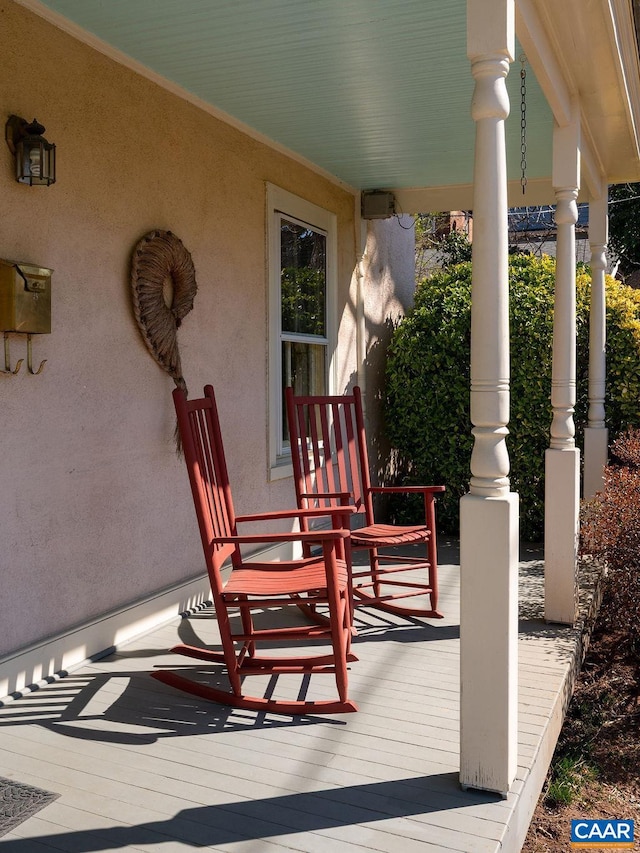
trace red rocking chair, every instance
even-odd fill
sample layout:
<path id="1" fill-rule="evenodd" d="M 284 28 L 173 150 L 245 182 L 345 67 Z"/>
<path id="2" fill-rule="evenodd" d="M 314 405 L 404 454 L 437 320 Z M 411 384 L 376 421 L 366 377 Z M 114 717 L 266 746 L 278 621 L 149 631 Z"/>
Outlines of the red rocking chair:
<path id="1" fill-rule="evenodd" d="M 352 550 L 365 549 L 369 552 L 369 566 L 363 569 L 353 568 L 353 592 L 357 603 L 402 615 L 443 618 L 438 610 L 437 559 L 434 495 L 445 490 L 444 486 L 371 487 L 360 389 L 356 386 L 350 396 L 294 396 L 293 388 L 286 388 L 286 404 L 297 500 L 300 508 L 323 507 L 350 504 L 365 522 L 363 526 L 351 530 Z M 377 523 L 374 516 L 373 494 L 416 493 L 424 496 L 425 520 L 423 524 L 404 526 Z M 426 556 L 415 557 L 380 554 L 380 549 L 395 548 L 421 542 L 426 548 Z M 428 606 L 415 602 L 417 596 L 427 596 Z"/>
<path id="2" fill-rule="evenodd" d="M 221 639 L 222 651 L 179 644 L 171 651 L 202 661 L 225 664 L 231 686 L 231 692 L 194 681 L 177 672 L 157 671 L 152 675 L 164 683 L 211 701 L 238 708 L 287 714 L 329 714 L 357 711 L 357 706 L 347 696 L 347 663 L 358 659 L 350 652 L 351 626 L 350 587 L 348 565 L 348 512 L 319 511 L 333 516 L 333 524 L 343 528 L 311 533 L 305 532 L 237 535 L 237 522 L 298 519 L 301 526 L 310 513 L 299 509 L 244 516 L 235 516 L 213 388 L 208 384 L 201 399 L 188 400 L 179 388 L 173 392 L 180 434 L 198 521 Z M 243 677 L 253 675 L 285 674 L 331 673 L 335 676 L 338 698 L 318 701 L 290 700 L 247 695 L 243 691 Z M 298 606 L 309 596 L 315 606 L 322 604 L 328 614 L 323 624 L 256 629 L 251 611 Z M 242 557 L 241 546 L 246 544 L 301 542 L 321 545 L 321 555 L 273 562 L 253 562 Z M 310 656 L 263 656 L 256 653 L 259 643 L 299 643 L 322 640 L 332 651 Z M 228 559 L 231 563 L 231 574 L 223 584 L 221 569 Z"/>

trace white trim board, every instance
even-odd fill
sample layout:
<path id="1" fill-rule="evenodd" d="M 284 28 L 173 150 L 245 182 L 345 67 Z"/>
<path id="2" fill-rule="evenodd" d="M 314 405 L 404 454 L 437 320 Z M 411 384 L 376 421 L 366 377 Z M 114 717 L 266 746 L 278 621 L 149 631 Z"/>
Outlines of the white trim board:
<path id="1" fill-rule="evenodd" d="M 0 659 L 0 705 L 10 702 L 16 696 L 33 691 L 45 683 L 53 681 L 78 668 L 89 661 L 98 659 L 175 618 L 186 611 L 197 609 L 212 598 L 207 574 L 202 574 L 152 594 L 138 601 L 106 613 L 83 624 L 74 626 L 61 633 L 44 639 L 11 653 Z M 267 560 L 279 558 L 288 559 L 291 555 L 291 545 L 265 548 L 254 556 L 258 559 Z"/>
<path id="2" fill-rule="evenodd" d="M 29 692 L 44 682 L 51 681 L 91 660 L 101 656 L 168 621 L 211 598 L 210 588 L 207 576 L 203 575 L 153 595 L 143 600 L 103 615 L 93 620 L 18 650 L 0 660 L 0 696 L 4 701 L 17 693 Z"/>

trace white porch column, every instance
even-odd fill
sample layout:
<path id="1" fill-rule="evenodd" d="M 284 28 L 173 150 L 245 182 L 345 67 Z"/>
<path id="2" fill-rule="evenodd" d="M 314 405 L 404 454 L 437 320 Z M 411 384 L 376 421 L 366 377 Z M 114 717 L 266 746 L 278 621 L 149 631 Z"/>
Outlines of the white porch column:
<path id="1" fill-rule="evenodd" d="M 588 393 L 589 399 L 588 422 L 584 438 L 584 468 L 583 497 L 588 500 L 603 488 L 603 472 L 608 456 L 608 431 L 605 424 L 605 410 L 604 406 L 606 374 L 605 348 L 606 344 L 605 274 L 606 266 L 606 247 L 608 239 L 608 201 L 606 187 L 600 198 L 589 200 L 589 235 L 591 254 L 590 262 L 592 273 L 589 342 L 589 372 Z"/>
<path id="2" fill-rule="evenodd" d="M 576 578 L 579 512 L 579 453 L 574 440 L 575 430 L 573 416 L 576 397 L 576 277 L 575 230 L 578 215 L 576 202 L 579 186 L 580 157 L 579 152 L 580 119 L 578 110 L 574 109 L 573 120 L 563 128 L 555 124 L 553 140 L 553 182 L 556 198 L 557 250 L 556 281 L 554 313 L 551 403 L 553 411 L 550 446 L 545 455 L 545 618 L 550 622 L 573 624 L 576 616 Z"/>
<path id="3" fill-rule="evenodd" d="M 475 87 L 472 103 L 472 117 L 476 124 L 473 213 L 474 217 L 471 344 L 471 417 L 475 442 L 471 459 L 470 493 L 461 498 L 461 786 L 507 793 L 515 776 L 517 763 L 517 657 L 518 495 L 509 492 L 509 460 L 505 441 L 509 414 L 509 365 L 507 181 L 504 122 L 510 110 L 505 81 L 514 50 L 514 0 L 467 0 L 467 45 Z"/>

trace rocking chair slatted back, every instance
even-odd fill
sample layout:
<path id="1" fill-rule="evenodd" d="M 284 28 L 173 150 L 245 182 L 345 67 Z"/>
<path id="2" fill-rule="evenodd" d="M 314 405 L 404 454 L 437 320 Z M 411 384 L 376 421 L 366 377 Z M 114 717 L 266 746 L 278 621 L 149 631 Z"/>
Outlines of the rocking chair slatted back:
<path id="1" fill-rule="evenodd" d="M 295 428 L 290 430 L 295 477 L 299 484 L 300 506 L 333 506 L 350 503 L 357 514 L 364 515 L 369 524 L 373 516 L 373 507 L 369 490 L 370 482 L 364 428 L 358 396 L 361 389 L 355 388 L 353 394 L 340 397 L 320 396 L 306 396 L 294 397 L 292 389 L 285 389 L 289 423 L 295 423 Z"/>
<path id="2" fill-rule="evenodd" d="M 236 548 L 233 544 L 223 543 L 220 539 L 236 535 L 235 515 L 219 424 L 217 408 L 213 390 L 207 394 L 208 385 L 203 399 L 186 401 L 184 406 L 177 406 L 177 415 L 195 508 L 203 544 L 211 549 L 212 567 L 218 577 L 221 566 L 229 556 L 235 557 Z M 217 577 L 217 582 L 222 589 L 222 579 Z"/>
<path id="3" fill-rule="evenodd" d="M 355 386 L 352 393 L 339 396 L 295 396 L 292 387 L 285 392 L 297 502 L 301 508 L 351 505 L 360 517 L 352 526 L 351 547 L 369 551 L 369 566 L 363 569 L 358 566 L 353 569 L 354 594 L 361 603 L 404 615 L 417 615 L 438 618 L 437 565 L 434 494 L 444 491 L 444 486 L 372 487 L 371 482 L 360 387 Z M 420 524 L 405 526 L 376 523 L 373 495 L 400 492 L 421 494 L 424 505 L 424 521 Z M 405 556 L 396 549 L 419 543 L 426 548 L 426 556 Z M 417 597 L 428 598 L 429 605 L 418 604 Z M 401 603 L 403 599 L 413 599 L 410 605 Z"/>

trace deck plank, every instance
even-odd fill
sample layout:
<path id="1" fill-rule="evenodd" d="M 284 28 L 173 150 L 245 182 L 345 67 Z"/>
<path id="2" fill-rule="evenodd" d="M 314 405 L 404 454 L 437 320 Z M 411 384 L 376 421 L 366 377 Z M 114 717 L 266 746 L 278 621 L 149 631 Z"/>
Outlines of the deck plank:
<path id="1" fill-rule="evenodd" d="M 474 853 L 516 852 L 514 824 L 526 821 L 545 772 L 559 715 L 574 667 L 581 630 L 546 626 L 541 618 L 542 568 L 539 560 L 528 560 L 522 567 L 519 651 L 519 749 L 517 779 L 508 798 L 460 789 L 457 778 L 459 758 L 459 570 L 453 561 L 440 567 L 443 620 L 424 623 L 360 608 L 354 650 L 360 659 L 350 667 L 350 692 L 361 708 L 357 714 L 325 718 L 295 718 L 226 709 L 179 693 L 148 676 L 157 667 L 184 667 L 220 680 L 219 669 L 178 658 L 167 650 L 177 642 L 218 643 L 217 622 L 208 609 L 174 621 L 54 683 L 0 707 L 0 762 L 4 775 L 57 792 L 58 799 L 0 840 L 2 853 L 26 853 L 120 849 L 174 853 L 199 847 L 231 853 L 326 853 L 327 849 L 348 853 Z M 309 686 L 315 699 L 333 696 L 333 678 L 313 677 Z M 294 681 L 275 685 L 278 691 L 303 689 Z M 256 677 L 251 687 L 267 690 L 268 680 Z"/>

